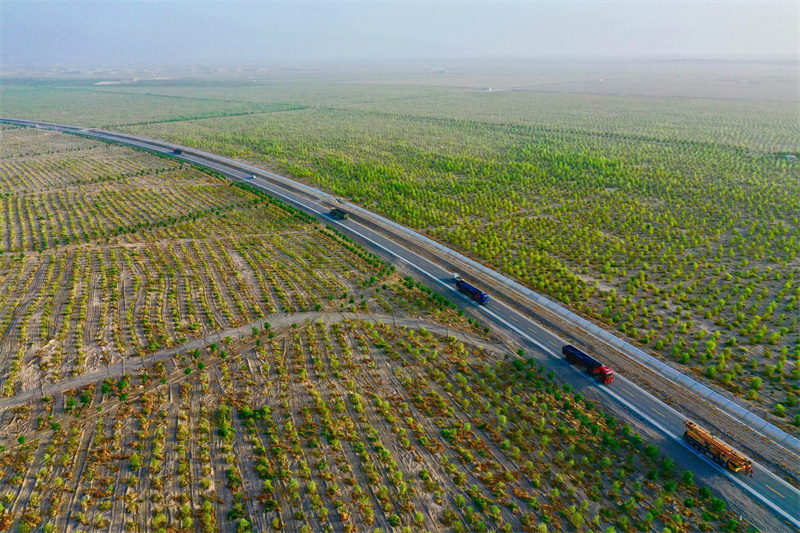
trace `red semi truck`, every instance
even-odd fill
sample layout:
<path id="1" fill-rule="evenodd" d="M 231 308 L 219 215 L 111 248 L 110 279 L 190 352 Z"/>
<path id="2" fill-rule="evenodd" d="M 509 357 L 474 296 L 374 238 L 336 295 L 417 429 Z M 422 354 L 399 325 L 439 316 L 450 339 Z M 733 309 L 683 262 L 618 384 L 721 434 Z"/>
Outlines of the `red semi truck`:
<path id="1" fill-rule="evenodd" d="M 579 365 L 585 369 L 588 374 L 596 376 L 598 380 L 605 384 L 609 384 L 613 382 L 614 374 L 612 370 L 606 365 L 598 361 L 592 357 L 571 345 L 567 345 L 562 348 L 562 353 L 570 363 Z"/>

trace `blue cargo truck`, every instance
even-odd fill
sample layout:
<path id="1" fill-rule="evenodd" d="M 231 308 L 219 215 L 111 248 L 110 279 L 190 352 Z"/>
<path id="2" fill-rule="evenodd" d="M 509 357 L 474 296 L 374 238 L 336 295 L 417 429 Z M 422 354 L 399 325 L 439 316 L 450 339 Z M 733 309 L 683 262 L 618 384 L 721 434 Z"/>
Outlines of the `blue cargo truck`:
<path id="1" fill-rule="evenodd" d="M 562 346 L 562 353 L 570 363 L 579 365 L 585 369 L 588 374 L 595 376 L 604 384 L 609 384 L 613 382 L 614 378 L 614 372 L 606 365 L 571 345 Z"/>
<path id="2" fill-rule="evenodd" d="M 489 297 L 488 295 L 464 280 L 457 274 L 453 274 L 452 278 L 454 281 L 459 292 L 460 292 L 481 305 L 487 305 L 489 302 Z"/>

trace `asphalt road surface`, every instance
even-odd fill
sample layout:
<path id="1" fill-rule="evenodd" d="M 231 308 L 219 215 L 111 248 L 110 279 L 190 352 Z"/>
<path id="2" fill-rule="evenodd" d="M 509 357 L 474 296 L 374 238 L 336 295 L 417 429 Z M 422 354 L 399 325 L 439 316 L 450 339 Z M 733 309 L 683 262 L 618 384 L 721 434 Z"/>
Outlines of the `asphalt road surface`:
<path id="1" fill-rule="evenodd" d="M 602 385 L 576 367 L 569 366 L 561 355 L 561 348 L 566 342 L 540 325 L 504 303 L 494 299 L 486 306 L 479 306 L 459 293 L 450 279 L 451 273 L 434 262 L 406 248 L 400 244 L 353 220 L 337 220 L 328 216 L 329 208 L 303 194 L 301 185 L 292 186 L 288 179 L 254 167 L 209 154 L 202 155 L 188 148 L 177 158 L 213 169 L 231 179 L 245 182 L 319 218 L 396 265 L 398 269 L 412 274 L 442 294 L 457 302 L 483 323 L 490 323 L 512 337 L 547 367 L 556 371 L 562 381 L 569 383 L 579 392 L 601 404 L 604 410 L 631 425 L 659 445 L 664 455 L 671 457 L 681 468 L 693 471 L 698 479 L 719 493 L 739 513 L 764 532 L 800 531 L 800 492 L 760 464 L 754 463 L 754 475 L 750 477 L 724 470 L 707 458 L 698 454 L 682 439 L 685 417 L 618 373 L 612 385 Z M 154 140 L 71 126 L 54 125 L 41 123 L 41 127 L 82 134 L 165 153 L 172 153 L 169 144 Z M 332 196 L 323 196 L 322 201 L 336 202 Z M 23 125 L 37 125 L 30 121 L 14 121 Z"/>

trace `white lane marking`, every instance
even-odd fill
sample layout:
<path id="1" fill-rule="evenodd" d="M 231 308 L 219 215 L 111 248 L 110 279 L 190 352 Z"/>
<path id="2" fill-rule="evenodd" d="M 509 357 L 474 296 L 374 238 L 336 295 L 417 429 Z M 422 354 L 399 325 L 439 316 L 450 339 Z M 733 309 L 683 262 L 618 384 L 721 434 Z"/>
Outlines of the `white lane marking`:
<path id="1" fill-rule="evenodd" d="M 686 419 L 686 416 L 679 412 L 671 406 L 663 402 L 648 391 L 642 388 L 632 381 L 617 374 L 617 379 L 624 381 L 626 385 L 635 390 L 639 394 L 647 397 L 652 401 L 670 412 L 676 417 L 682 420 Z M 765 466 L 755 461 L 751 460 L 754 467 L 771 478 L 787 492 L 794 494 L 796 498 L 800 499 L 800 491 L 778 476 Z M 540 329 L 548 335 L 557 339 L 563 344 L 570 344 L 540 324 L 534 323 L 536 327 Z M 532 321 L 516 310 L 501 303 L 500 304 L 506 309 L 526 321 Z M 731 418 L 740 422 L 738 419 L 733 418 L 730 414 L 715 407 L 711 406 L 721 413 Z M 511 328 L 527 339 L 531 339 L 515 328 Z M 608 387 L 599 387 L 600 390 L 608 392 Z M 720 470 L 722 470 L 714 463 L 708 463 Z M 624 389 L 621 390 L 635 397 L 634 395 Z M 491 314 L 498 320 L 502 321 L 497 315 Z M 548 354 L 558 359 L 562 359 L 556 355 Z M 763 436 L 762 434 L 750 427 L 757 434 Z M 541 347 L 541 344 L 534 342 L 534 343 Z M 637 409 L 635 412 L 642 414 Z"/>
<path id="2" fill-rule="evenodd" d="M 685 448 L 691 451 L 693 456 L 700 458 L 725 476 L 735 484 L 741 487 L 782 516 L 793 523 L 796 527 L 800 527 L 800 520 L 791 516 L 765 496 L 706 457 L 697 453 L 682 439 L 660 424 L 614 392 L 607 386 L 598 386 L 598 390 L 607 394 L 650 423 L 664 434 L 681 444 Z M 493 312 L 485 308 L 480 308 L 494 318 L 536 345 L 541 347 L 543 346 Z M 778 477 L 768 469 L 753 461 L 753 465 L 758 467 L 759 472 L 764 472 L 773 478 L 777 480 L 791 492 L 798 493 L 796 489 Z M 684 416 L 648 393 L 642 390 L 653 400 L 668 409 L 681 418 L 685 418 Z M 561 360 L 558 356 L 548 350 L 543 350 L 552 357 Z M 500 303 L 500 305 L 520 316 L 520 313 Z M 636 389 L 641 391 L 639 387 L 625 379 L 626 384 L 630 384 Z M 587 376 L 582 376 L 596 385 L 595 380 Z M 540 328 L 551 333 L 540 325 L 539 325 Z"/>
<path id="3" fill-rule="evenodd" d="M 795 525 L 800 528 L 800 521 L 791 516 L 754 489 L 718 466 L 703 456 L 693 453 L 694 457 L 699 457 L 716 469 L 730 480 L 741 487 Z M 362 238 L 425 275 L 441 285 L 469 300 L 455 289 L 427 271 L 361 233 L 356 229 L 336 221 L 332 221 L 337 225 L 348 228 Z M 694 451 L 684 441 L 662 426 L 606 387 L 598 387 L 599 390 L 607 394 L 640 416 L 662 432 L 688 449 Z M 482 311 L 491 316 L 497 321 L 540 348 L 551 356 L 560 360 L 561 358 L 552 353 L 539 342 L 529 336 L 487 308 L 479 307 Z M 295 204 L 300 204 L 316 214 L 324 213 L 282 193 L 262 185 L 262 188 Z M 684 417 L 669 406 L 661 402 L 645 391 L 631 383 L 635 387 L 672 411 L 679 416 Z M 791 489 L 797 491 L 767 469 L 761 467 L 760 471 L 765 472 Z M 229 168 L 222 170 L 218 167 L 215 169 L 232 174 L 236 173 Z M 210 161 L 197 162 L 202 165 L 211 166 Z M 516 314 L 520 313 L 500 303 L 505 308 Z M 560 339 L 557 335 L 545 330 L 553 336 Z M 775 492 L 772 488 L 765 484 L 769 488 Z M 528 320 L 524 315 L 523 319 Z M 400 248 L 405 248 L 398 244 Z M 410 254 L 414 253 L 407 250 Z"/>
<path id="4" fill-rule="evenodd" d="M 691 451 L 693 456 L 699 457 L 725 476 L 732 482 L 745 490 L 786 519 L 792 522 L 795 526 L 800 527 L 800 521 L 790 515 L 759 492 L 703 456 L 698 455 L 683 439 L 675 435 L 669 430 L 613 392 L 609 388 L 600 386 L 599 390 L 607 394 L 647 421 L 663 433 Z M 367 237 L 350 228 L 361 237 L 413 267 L 436 282 L 461 295 L 460 293 L 439 278 L 384 247 Z M 484 307 L 478 307 L 499 322 L 517 333 L 530 342 L 544 349 L 541 344 L 495 313 Z M 545 349 L 550 356 L 560 360 L 560 357 Z M 584 376 L 588 380 L 595 382 L 590 377 Z"/>
<path id="5" fill-rule="evenodd" d="M 653 419 L 649 416 L 640 411 L 629 402 L 611 390 L 610 387 L 600 386 L 598 389 L 610 396 L 651 424 L 665 435 L 677 442 L 685 448 L 691 451 L 693 456 L 701 459 L 725 476 L 728 480 L 741 487 L 781 516 L 793 523 L 796 527 L 800 527 L 800 522 L 797 518 L 793 517 L 759 492 L 738 478 L 721 468 L 706 457 L 698 454 L 681 438 L 675 435 L 669 430 Z M 484 308 L 485 312 L 493 317 L 528 340 L 541 347 L 541 345 L 493 312 Z M 560 360 L 561 358 L 547 350 L 547 354 Z M 594 380 L 584 375 L 584 378 L 594 383 Z"/>
<path id="6" fill-rule="evenodd" d="M 751 460 L 752 464 L 761 472 L 765 473 L 780 485 L 787 491 L 794 494 L 796 498 L 800 498 L 800 490 L 799 490 L 775 474 L 769 469 L 758 462 Z M 687 417 L 679 412 L 671 406 L 656 398 L 650 393 L 629 380 L 625 379 L 626 384 L 637 390 L 641 394 L 645 395 L 655 402 L 666 409 L 674 415 L 683 419 Z M 719 412 L 739 422 L 742 421 L 732 417 L 726 412 L 713 405 L 708 406 L 715 409 Z M 749 428 L 758 435 L 767 438 L 753 428 Z M 781 444 L 775 443 L 779 446 Z"/>
<path id="7" fill-rule="evenodd" d="M 730 481 L 744 489 L 760 501 L 766 505 L 799 528 L 800 528 L 800 520 L 792 516 L 752 487 L 730 473 L 703 455 L 698 454 L 683 439 L 676 436 L 650 417 L 640 412 L 628 402 L 611 391 L 606 387 L 600 387 L 604 392 L 615 398 L 621 403 L 638 414 L 663 433 L 677 442 L 692 453 L 693 456 L 702 460 L 726 477 Z"/>

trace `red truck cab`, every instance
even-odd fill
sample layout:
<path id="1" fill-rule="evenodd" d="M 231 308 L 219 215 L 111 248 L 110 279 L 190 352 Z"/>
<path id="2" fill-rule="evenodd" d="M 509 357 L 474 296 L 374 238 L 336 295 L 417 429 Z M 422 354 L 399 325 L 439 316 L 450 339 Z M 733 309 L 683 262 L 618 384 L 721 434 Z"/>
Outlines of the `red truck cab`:
<path id="1" fill-rule="evenodd" d="M 607 365 L 603 365 L 598 367 L 595 371 L 600 381 L 605 384 L 609 384 L 613 382 L 614 378 L 614 372 Z"/>
<path id="2" fill-rule="evenodd" d="M 613 382 L 614 378 L 614 372 L 609 367 L 580 350 L 571 345 L 562 346 L 562 353 L 571 364 L 576 364 L 584 368 L 588 374 L 596 376 L 599 381 L 604 384 L 609 384 Z"/>

